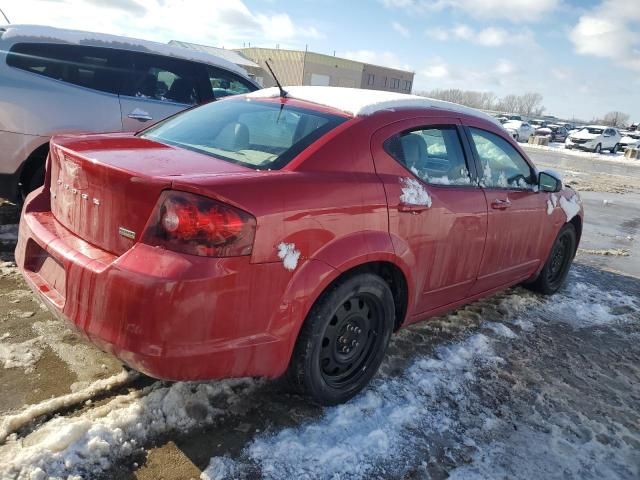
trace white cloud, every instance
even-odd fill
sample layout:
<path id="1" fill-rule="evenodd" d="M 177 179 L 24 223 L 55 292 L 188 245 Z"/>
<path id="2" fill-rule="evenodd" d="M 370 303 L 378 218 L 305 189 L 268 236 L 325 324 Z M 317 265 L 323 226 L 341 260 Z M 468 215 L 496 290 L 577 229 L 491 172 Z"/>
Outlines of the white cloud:
<path id="1" fill-rule="evenodd" d="M 490 90 L 496 87 L 512 84 L 517 85 L 519 69 L 507 59 L 501 59 L 495 64 L 483 69 L 474 69 L 464 65 L 456 65 L 445 62 L 441 57 L 435 57 L 430 60 L 427 66 L 416 73 L 415 90 L 438 88 L 457 88 L 477 90 Z"/>
<path id="2" fill-rule="evenodd" d="M 477 31 L 465 24 L 459 24 L 449 29 L 441 27 L 436 27 L 426 31 L 426 35 L 439 41 L 446 41 L 451 39 L 468 41 L 480 45 L 490 47 L 500 47 L 506 45 L 520 45 L 533 47 L 537 46 L 533 33 L 527 29 L 520 29 L 512 31 L 497 27 L 490 26 Z"/>
<path id="3" fill-rule="evenodd" d="M 378 51 L 364 49 L 360 50 L 339 52 L 339 56 L 356 61 L 393 68 L 404 70 L 413 71 L 412 67 L 406 63 L 401 61 L 401 60 L 396 54 L 389 51 Z"/>
<path id="4" fill-rule="evenodd" d="M 446 64 L 442 63 L 437 63 L 427 67 L 419 73 L 429 78 L 442 79 L 449 78 L 451 74 L 450 73 L 449 68 Z"/>
<path id="5" fill-rule="evenodd" d="M 445 9 L 455 9 L 473 17 L 481 18 L 504 19 L 519 23 L 539 21 L 558 7 L 562 0 L 381 0 L 386 7 L 396 9 L 410 9 L 421 12 L 439 11 Z"/>
<path id="6" fill-rule="evenodd" d="M 617 63 L 632 69 L 640 70 L 640 31 L 637 26 L 640 19 L 640 6 L 637 0 L 607 0 L 580 17 L 578 22 L 570 32 L 569 37 L 572 42 L 577 53 L 583 55 L 589 55 L 611 59 Z"/>
<path id="7" fill-rule="evenodd" d="M 516 72 L 516 67 L 512 63 L 507 60 L 501 59 L 503 60 L 499 60 L 495 67 L 495 70 L 498 74 L 503 75 L 508 75 L 512 74 Z"/>
<path id="8" fill-rule="evenodd" d="M 53 25 L 65 28 L 94 31 L 136 37 L 164 42 L 174 39 L 227 47 L 239 46 L 249 41 L 253 44 L 300 41 L 324 37 L 313 25 L 302 25 L 283 12 L 264 13 L 251 11 L 242 0 L 228 0 L 217 2 L 214 8 L 209 0 L 190 0 L 187 8 L 182 0 L 117 0 L 113 3 L 96 0 L 68 0 L 46 1 L 26 0 L 13 3 L 4 9 L 12 22 Z"/>
<path id="9" fill-rule="evenodd" d="M 393 23 L 392 21 L 392 26 L 393 30 L 394 30 L 401 35 L 406 38 L 410 38 L 410 31 L 404 26 L 398 22 L 394 21 Z"/>

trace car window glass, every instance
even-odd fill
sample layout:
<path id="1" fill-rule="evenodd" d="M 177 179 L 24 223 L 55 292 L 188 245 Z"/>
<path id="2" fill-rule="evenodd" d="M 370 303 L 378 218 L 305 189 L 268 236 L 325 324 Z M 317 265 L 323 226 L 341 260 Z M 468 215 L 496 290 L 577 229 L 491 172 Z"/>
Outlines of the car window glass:
<path id="1" fill-rule="evenodd" d="M 463 151 L 456 127 L 448 127 L 432 127 L 408 131 L 392 137 L 386 141 L 384 147 L 386 151 L 409 170 L 426 183 L 446 185 L 469 185 L 471 182 Z"/>
<path id="2" fill-rule="evenodd" d="M 40 75 L 87 88 L 117 94 L 121 81 L 124 69 L 120 68 L 119 51 L 114 49 L 72 45 L 37 43 L 20 43 L 13 46 L 6 59 L 8 65 Z"/>
<path id="3" fill-rule="evenodd" d="M 133 53 L 134 67 L 132 74 L 128 76 L 128 80 L 125 86 L 124 94 L 134 97 L 184 104 L 195 104 L 198 100 L 193 66 L 191 62 L 155 55 Z"/>
<path id="4" fill-rule="evenodd" d="M 229 72 L 211 66 L 207 66 L 207 72 L 212 91 L 214 98 L 220 98 L 228 96 L 247 93 L 256 90 L 256 87 Z"/>
<path id="5" fill-rule="evenodd" d="M 177 115 L 143 132 L 142 136 L 221 159 L 259 169 L 277 169 L 282 167 L 312 143 L 348 118 L 285 105 L 280 106 L 270 102 L 250 102 L 234 99 L 219 100 Z"/>
<path id="6" fill-rule="evenodd" d="M 481 163 L 483 183 L 486 187 L 521 189 L 531 189 L 534 183 L 531 169 L 527 163 L 511 144 L 506 140 L 495 134 L 480 129 L 470 128 L 474 145 Z"/>

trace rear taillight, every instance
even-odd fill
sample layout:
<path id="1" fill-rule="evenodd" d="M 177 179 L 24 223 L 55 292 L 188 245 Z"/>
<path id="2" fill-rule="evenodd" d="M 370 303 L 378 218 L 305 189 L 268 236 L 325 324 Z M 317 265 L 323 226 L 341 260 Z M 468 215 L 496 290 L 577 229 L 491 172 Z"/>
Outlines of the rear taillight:
<path id="1" fill-rule="evenodd" d="M 203 196 L 177 191 L 165 191 L 161 195 L 156 208 L 142 238 L 142 242 L 154 246 L 160 246 L 174 251 L 201 256 L 220 257 L 251 255 L 256 225 L 256 219 L 247 212 Z"/>

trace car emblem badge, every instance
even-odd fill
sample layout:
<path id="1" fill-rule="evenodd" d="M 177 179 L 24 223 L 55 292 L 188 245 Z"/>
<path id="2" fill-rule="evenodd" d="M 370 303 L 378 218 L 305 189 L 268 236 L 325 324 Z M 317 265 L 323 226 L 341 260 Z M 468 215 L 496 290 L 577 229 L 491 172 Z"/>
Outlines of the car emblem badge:
<path id="1" fill-rule="evenodd" d="M 124 237 L 131 239 L 135 239 L 135 232 L 123 227 L 119 227 L 119 234 Z"/>

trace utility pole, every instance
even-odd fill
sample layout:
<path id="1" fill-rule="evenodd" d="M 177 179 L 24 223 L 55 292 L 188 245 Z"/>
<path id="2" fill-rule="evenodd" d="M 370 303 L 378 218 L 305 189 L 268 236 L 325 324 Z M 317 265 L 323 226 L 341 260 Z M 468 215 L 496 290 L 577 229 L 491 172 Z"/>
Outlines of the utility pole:
<path id="1" fill-rule="evenodd" d="M 6 20 L 7 24 L 11 24 L 10 20 L 8 18 L 2 9 L 0 7 L 0 12 L 4 18 Z"/>

